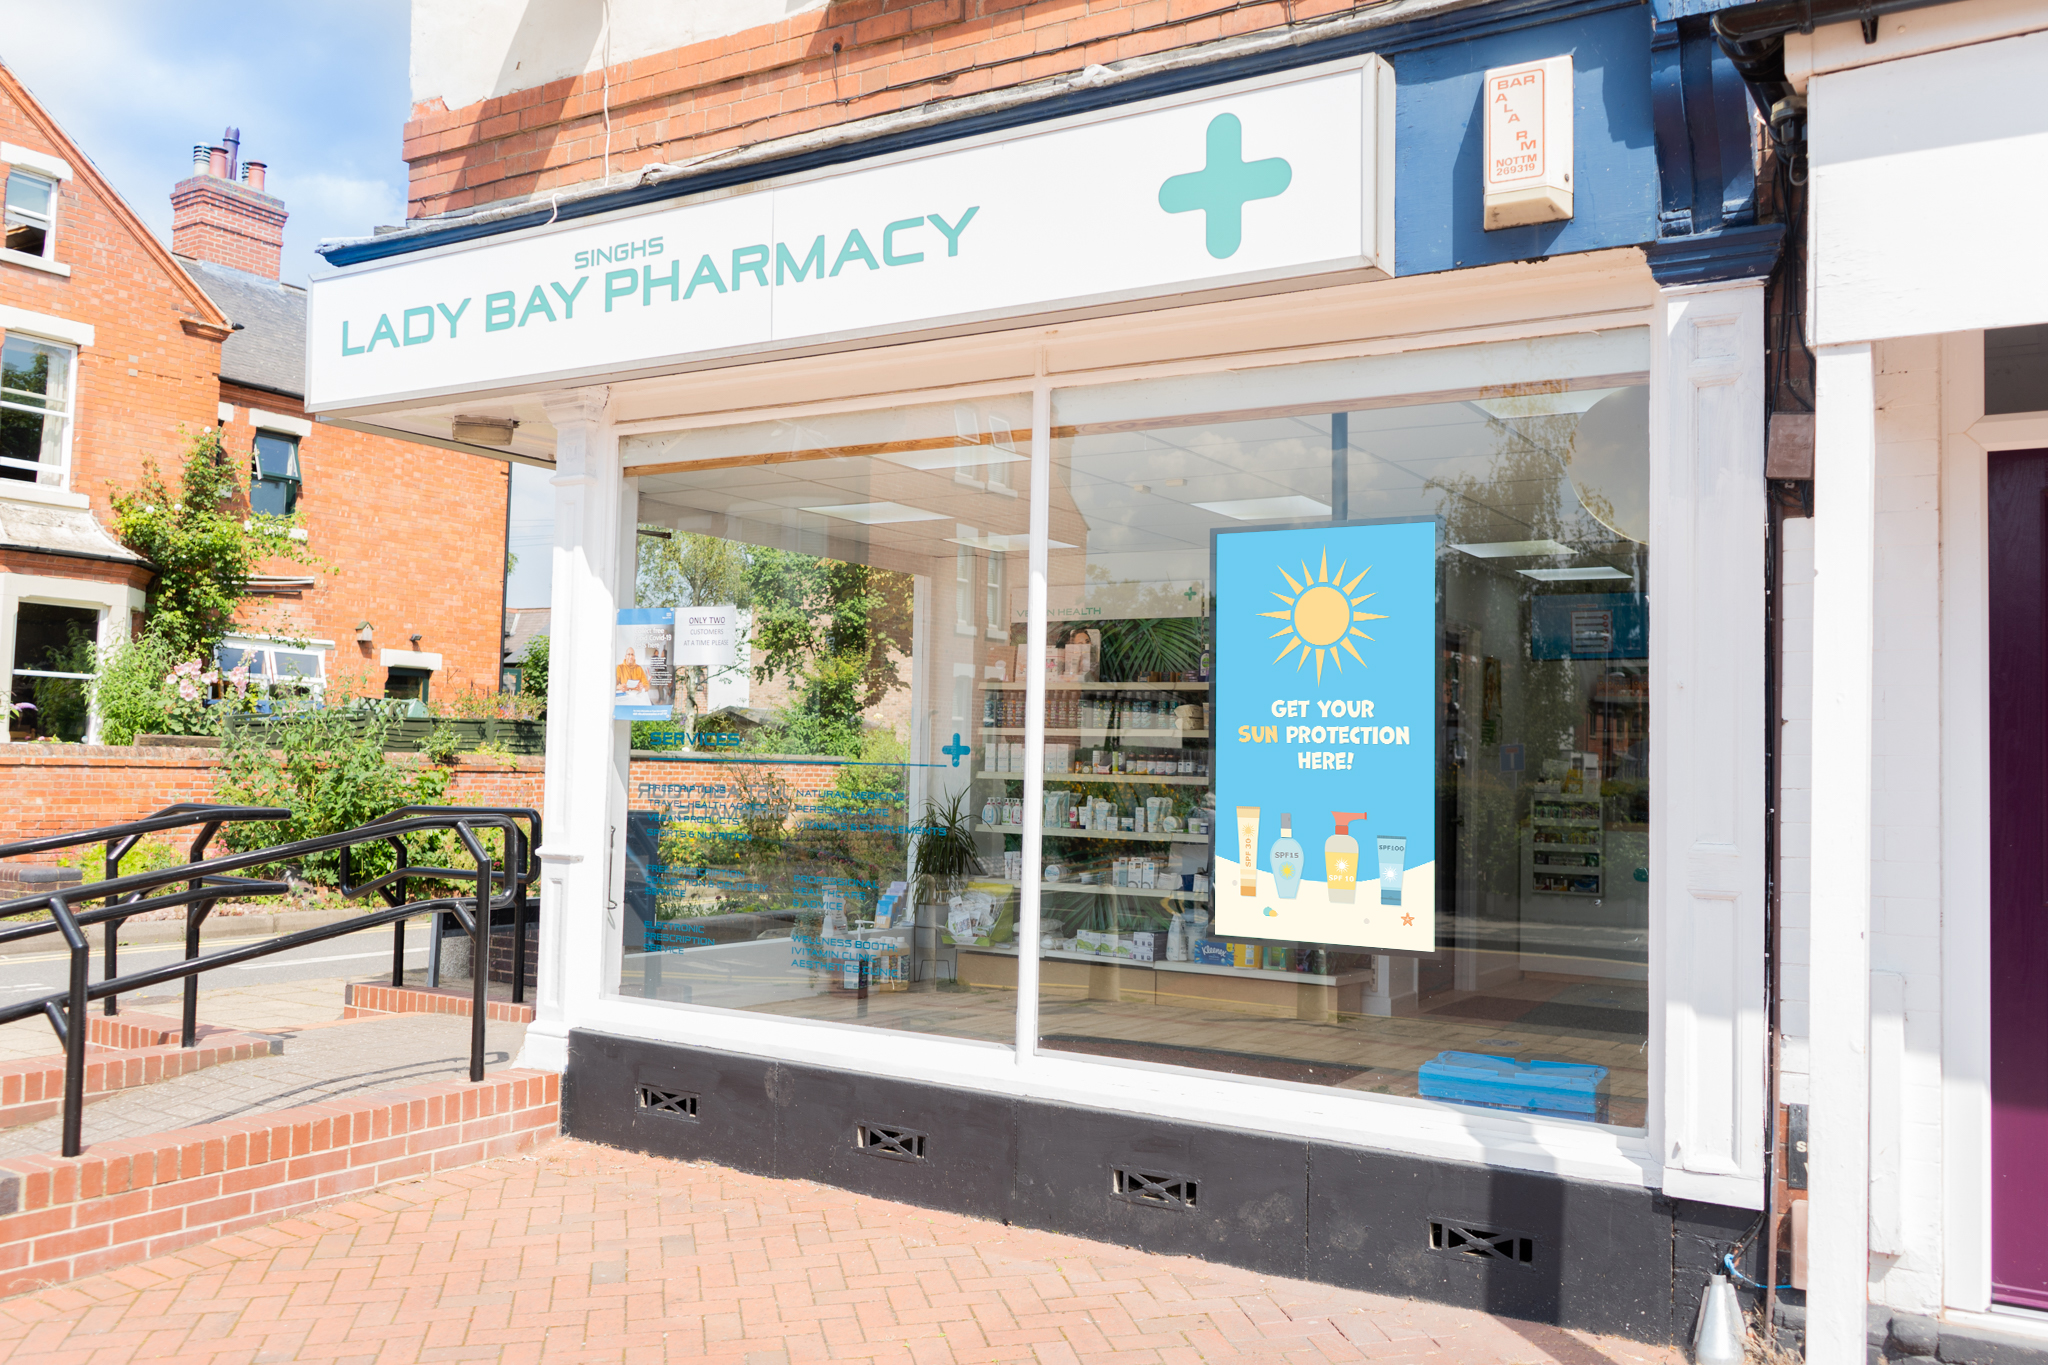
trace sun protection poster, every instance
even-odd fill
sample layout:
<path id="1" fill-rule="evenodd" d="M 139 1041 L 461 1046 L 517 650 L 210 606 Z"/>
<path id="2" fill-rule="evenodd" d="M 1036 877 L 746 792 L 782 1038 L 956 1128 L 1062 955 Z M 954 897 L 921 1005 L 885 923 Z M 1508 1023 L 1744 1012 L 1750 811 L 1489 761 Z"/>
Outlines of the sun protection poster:
<path id="1" fill-rule="evenodd" d="M 675 610 L 671 609 L 632 608 L 618 610 L 613 651 L 615 720 L 670 720 L 674 701 Z"/>
<path id="2" fill-rule="evenodd" d="M 1216 634 L 1216 763 L 1215 934 L 1224 939 L 1278 939 L 1414 952 L 1434 952 L 1435 822 L 1434 676 L 1436 527 L 1434 521 L 1215 532 Z"/>

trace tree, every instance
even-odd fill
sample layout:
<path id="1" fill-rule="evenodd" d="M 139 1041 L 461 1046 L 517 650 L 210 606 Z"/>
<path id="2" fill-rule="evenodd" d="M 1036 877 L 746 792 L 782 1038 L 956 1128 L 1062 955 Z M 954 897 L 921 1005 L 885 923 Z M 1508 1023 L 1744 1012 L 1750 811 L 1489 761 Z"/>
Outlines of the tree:
<path id="1" fill-rule="evenodd" d="M 536 696 L 544 706 L 548 695 L 550 652 L 550 636 L 543 634 L 532 636 L 520 662 L 520 689 L 522 693 Z"/>
<path id="2" fill-rule="evenodd" d="M 864 714 L 901 683 L 892 655 L 909 653 L 915 582 L 908 574 L 785 551 L 756 548 L 750 556 L 750 584 L 755 613 L 755 644 L 763 651 L 755 672 L 764 682 L 780 673 L 805 680 L 790 729 L 799 751 L 859 755 Z"/>
<path id="3" fill-rule="evenodd" d="M 752 605 L 747 549 L 727 539 L 689 532 L 669 532 L 645 526 L 641 537 L 636 579 L 637 603 L 651 607 L 682 607 L 730 604 L 743 611 Z M 709 669 L 701 664 L 678 669 L 676 707 L 687 730 L 695 730 L 697 717 L 708 703 Z"/>
<path id="4" fill-rule="evenodd" d="M 219 431 L 208 428 L 190 440 L 175 489 L 153 460 L 146 462 L 140 484 L 132 493 L 117 487 L 112 492 L 116 534 L 155 568 L 157 576 L 149 592 L 147 631 L 163 640 L 174 659 L 206 658 L 231 627 L 256 565 L 268 557 L 312 564 L 311 554 L 289 536 L 297 517 L 256 514 L 248 510 L 246 469 L 224 446 Z"/>

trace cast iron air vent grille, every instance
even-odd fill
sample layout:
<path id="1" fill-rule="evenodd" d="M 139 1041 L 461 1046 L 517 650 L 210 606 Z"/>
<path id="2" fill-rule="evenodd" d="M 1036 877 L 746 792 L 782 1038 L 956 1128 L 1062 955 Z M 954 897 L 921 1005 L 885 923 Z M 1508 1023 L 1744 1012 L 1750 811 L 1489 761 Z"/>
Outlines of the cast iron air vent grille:
<path id="1" fill-rule="evenodd" d="M 1152 1207 L 1191 1210 L 1197 1206 L 1198 1185 L 1195 1179 L 1183 1175 L 1149 1172 L 1136 1168 L 1112 1168 L 1113 1196 L 1127 1201 Z"/>
<path id="2" fill-rule="evenodd" d="M 1481 1229 L 1460 1223 L 1433 1221 L 1429 1223 L 1430 1245 L 1433 1250 L 1466 1256 L 1479 1260 L 1498 1260 L 1525 1266 L 1534 1265 L 1534 1238 L 1513 1231 Z"/>
<path id="3" fill-rule="evenodd" d="M 644 1084 L 636 1086 L 637 1105 L 642 1110 L 678 1118 L 694 1120 L 698 1115 L 698 1094 L 672 1090 Z"/>
<path id="4" fill-rule="evenodd" d="M 925 1159 L 926 1133 L 905 1128 L 860 1123 L 856 1128 L 856 1146 L 870 1155 L 900 1161 L 921 1161 Z"/>

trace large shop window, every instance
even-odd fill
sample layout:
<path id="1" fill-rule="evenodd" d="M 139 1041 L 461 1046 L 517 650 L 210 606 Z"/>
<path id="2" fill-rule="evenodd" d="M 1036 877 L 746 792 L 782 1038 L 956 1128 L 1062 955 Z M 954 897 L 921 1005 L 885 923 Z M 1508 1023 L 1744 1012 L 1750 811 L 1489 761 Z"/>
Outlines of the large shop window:
<path id="1" fill-rule="evenodd" d="M 672 628 L 618 659 L 621 699 L 654 703 L 633 730 L 622 994 L 1008 1043 L 1021 952 L 1039 958 L 1041 1051 L 1629 1127 L 1645 1123 L 1648 947 L 1647 333 L 1619 331 L 1054 392 L 1052 414 L 1044 710 L 1027 708 L 1028 401 L 1018 397 L 626 440 L 639 491 L 638 612 L 673 612 Z M 1043 859 L 1024 862 L 1027 737 L 1043 734 Z M 1019 887 L 1041 886 L 1039 932 L 1019 934 Z"/>
<path id="2" fill-rule="evenodd" d="M 1013 1044 L 1015 985 L 987 981 L 966 968 L 973 947 L 1014 943 L 1021 864 L 1015 838 L 983 822 L 984 770 L 1021 768 L 1022 711 L 985 724 L 982 691 L 1015 680 L 1028 526 L 1029 399 L 1019 396 L 627 440 L 628 473 L 638 476 L 637 625 L 623 626 L 615 666 L 618 705 L 635 715 L 628 801 L 626 911 L 619 990 L 625 995 Z"/>
<path id="3" fill-rule="evenodd" d="M 1647 1099 L 1647 395 L 1643 333 L 1630 332 L 1073 391 L 1055 395 L 1049 598 L 1045 879 L 1040 957 L 1042 1049 L 1641 1127 Z M 962 954 L 962 980 L 1011 980 L 1012 964 L 995 949 Z M 1014 801 L 1017 782 L 996 776 L 982 790 Z M 990 685 L 985 706 L 1014 707 L 1014 692 Z"/>

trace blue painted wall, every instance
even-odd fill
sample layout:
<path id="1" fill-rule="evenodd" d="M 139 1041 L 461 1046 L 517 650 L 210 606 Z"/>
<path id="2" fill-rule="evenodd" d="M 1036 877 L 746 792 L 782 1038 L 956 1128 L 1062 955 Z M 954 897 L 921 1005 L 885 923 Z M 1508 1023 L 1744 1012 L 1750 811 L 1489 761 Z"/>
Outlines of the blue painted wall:
<path id="1" fill-rule="evenodd" d="M 1397 81 L 1396 263 L 1401 276 L 1648 242 L 1658 236 L 1659 183 L 1651 104 L 1650 57 L 1653 18 L 1647 5 L 1633 5 L 1551 24 L 1533 25 L 1449 44 L 1390 53 Z M 1575 116 L 1574 213 L 1571 221 L 1486 231 L 1482 227 L 1482 81 L 1486 69 L 1568 53 L 1574 58 Z"/>

